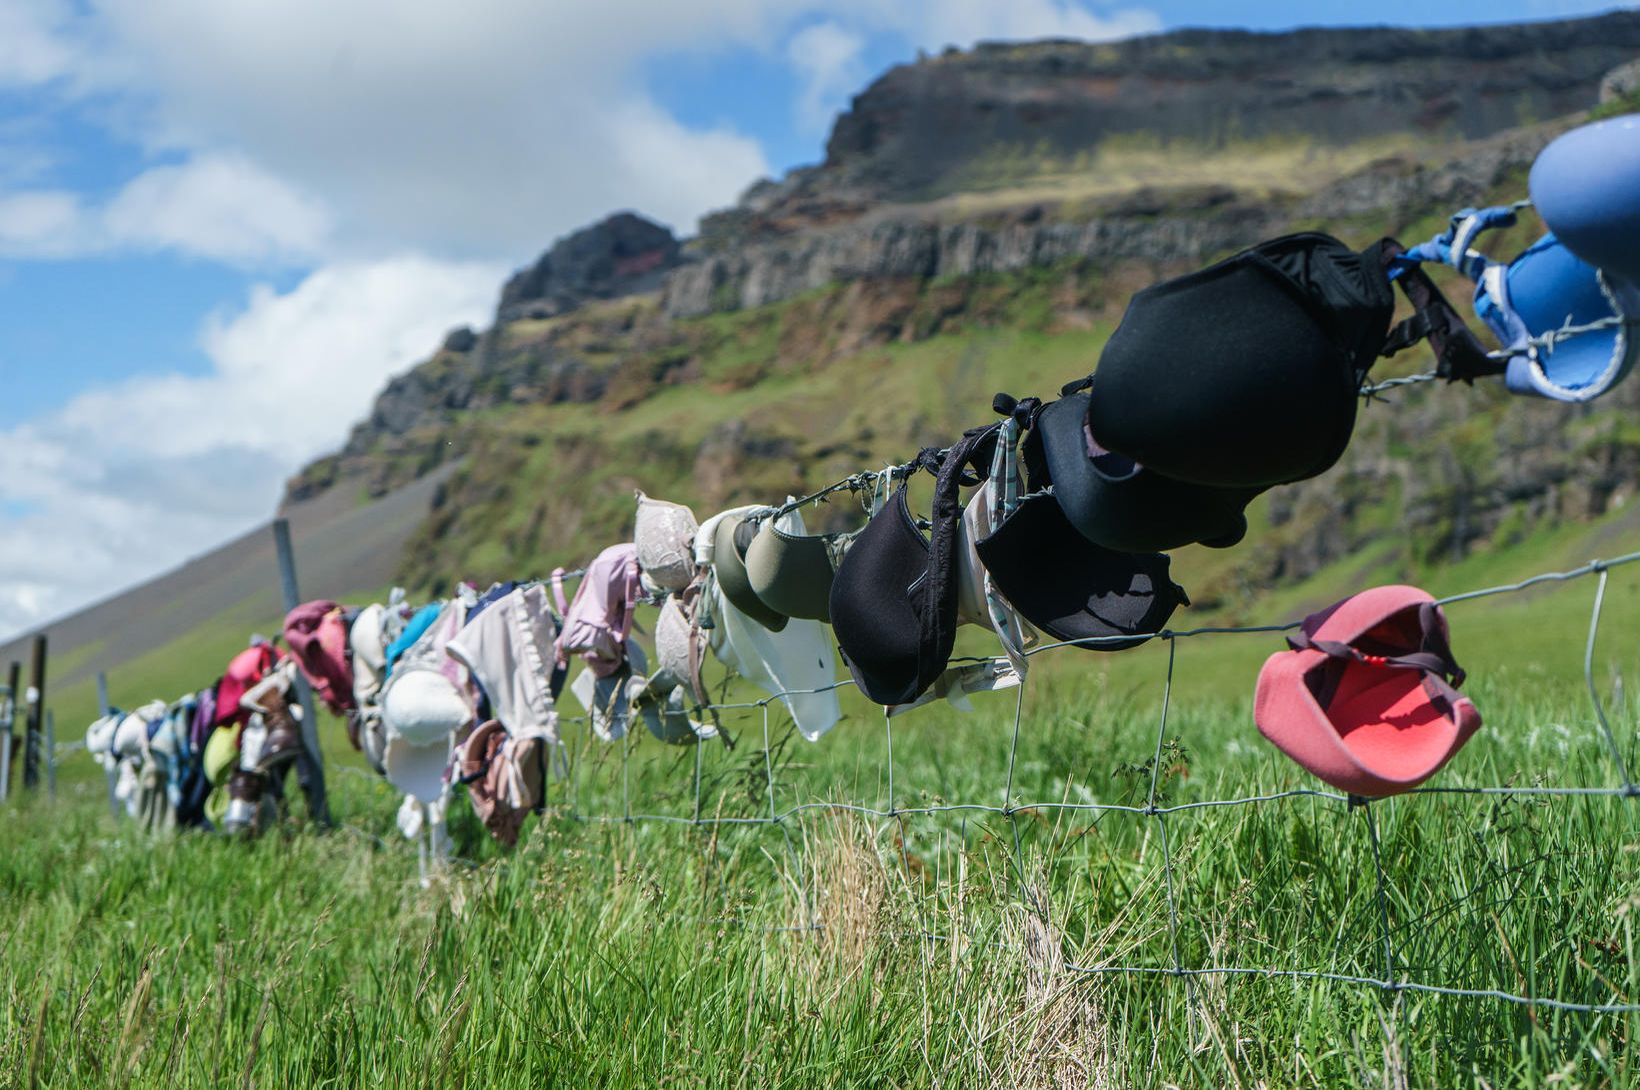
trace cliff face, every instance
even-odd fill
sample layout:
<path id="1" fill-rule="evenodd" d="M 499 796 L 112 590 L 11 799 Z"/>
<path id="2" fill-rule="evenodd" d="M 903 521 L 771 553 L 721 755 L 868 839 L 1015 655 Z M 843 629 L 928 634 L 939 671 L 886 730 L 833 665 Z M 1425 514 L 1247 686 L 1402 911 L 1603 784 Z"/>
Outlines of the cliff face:
<path id="1" fill-rule="evenodd" d="M 798 191 L 840 190 L 875 202 L 925 199 L 957 188 L 972 165 L 1005 148 L 1028 148 L 1040 159 L 1071 159 L 1126 136 L 1212 148 L 1240 141 L 1296 138 L 1323 145 L 1345 145 L 1412 131 L 1465 140 L 1590 107 L 1602 74 L 1640 53 L 1640 11 L 1575 21 L 1443 30 L 1367 28 L 1305 30 L 1282 34 L 1189 30 L 1101 45 L 1066 42 L 988 45 L 894 68 L 870 85 L 838 120 L 819 168 L 801 177 Z"/>
<path id="2" fill-rule="evenodd" d="M 1463 201 L 1538 151 L 1545 120 L 1577 113 L 1628 88 L 1640 42 L 1640 10 L 1569 22 L 1426 31 L 1368 28 L 1268 34 L 1191 30 L 1101 45 L 1065 42 L 981 46 L 893 68 L 854 99 L 833 130 L 823 163 L 751 187 L 737 206 L 703 219 L 697 259 L 666 279 L 664 308 L 677 318 L 768 304 L 840 279 L 949 276 L 1015 269 L 1067 259 L 1189 261 L 1253 242 L 1292 220 L 1324 219 L 1445 200 Z M 1433 173 L 1418 168 L 1422 153 L 1458 146 L 1466 155 Z"/>
<path id="3" fill-rule="evenodd" d="M 589 301 L 613 298 L 656 290 L 666 272 L 679 264 L 680 245 L 669 230 L 630 212 L 622 212 L 557 241 L 535 264 L 514 274 L 503 287 L 496 315 L 497 324 L 519 320 L 550 318 L 568 312 Z"/>
<path id="4" fill-rule="evenodd" d="M 1471 202 L 1511 173 L 1525 169 L 1559 128 L 1539 125 L 1463 146 L 1461 157 L 1421 162 L 1405 156 L 1381 160 L 1303 196 L 1250 197 L 1224 186 L 1181 190 L 1143 189 L 1110 199 L 1084 217 L 1060 220 L 1036 204 L 974 222 L 942 222 L 938 215 L 907 212 L 821 229 L 811 229 L 710 253 L 675 270 L 665 281 L 661 305 L 669 315 L 680 318 L 760 306 L 787 299 L 832 282 L 906 277 L 924 279 L 1013 271 L 1071 260 L 1099 262 L 1142 261 L 1159 265 L 1199 261 L 1271 237 L 1295 223 L 1381 215 L 1387 230 L 1395 230 L 1404 211 L 1448 204 L 1453 210 Z"/>
<path id="5" fill-rule="evenodd" d="M 705 506 L 770 498 L 936 441 L 974 423 L 995 390 L 1041 394 L 1088 370 L 1133 291 L 1265 237 L 1297 229 L 1326 229 L 1362 246 L 1385 232 L 1421 241 L 1459 206 L 1518 197 L 1537 151 L 1603 97 L 1624 108 L 1640 49 L 1640 12 L 1565 23 L 1434 32 L 1373 30 L 1265 35 L 1187 32 L 1110 45 L 984 46 L 894 69 L 867 89 L 839 121 L 822 164 L 755 187 L 685 244 L 638 216 L 624 213 L 564 239 L 506 283 L 490 330 L 455 330 L 428 362 L 392 380 L 338 453 L 313 463 L 290 483 L 293 501 L 345 485 L 378 496 L 464 456 L 411 547 L 403 575 L 431 586 L 457 571 L 480 578 L 563 558 L 625 531 L 634 484 Z M 1447 560 L 1556 520 L 1591 518 L 1627 501 L 1640 468 L 1640 445 L 1623 422 L 1640 404 L 1633 380 L 1595 407 L 1578 409 L 1508 397 L 1498 388 L 1397 390 L 1394 411 L 1367 406 L 1350 453 L 1334 472 L 1267 497 L 1256 549 L 1235 550 L 1223 572 L 1191 590 L 1206 604 L 1233 602 L 1236 588 L 1300 578 L 1361 549 L 1391 547 L 1410 564 Z M 1500 253 L 1529 242 L 1526 225 L 1495 242 Z M 986 345 L 1022 337 L 1000 355 Z"/>
<path id="6" fill-rule="evenodd" d="M 665 283 L 661 303 L 668 314 L 680 318 L 755 307 L 785 300 L 834 282 L 898 278 L 929 279 L 1018 270 L 1072 259 L 1173 261 L 1186 260 L 1256 239 L 1275 214 L 1270 207 L 1238 202 L 1222 203 L 1211 217 L 1195 215 L 1171 201 L 1158 203 L 1169 212 L 1118 212 L 1078 223 L 1046 221 L 1038 210 L 1028 210 L 1003 224 L 945 223 L 911 216 L 806 232 L 780 240 L 749 245 L 711 255 L 677 270 Z"/>

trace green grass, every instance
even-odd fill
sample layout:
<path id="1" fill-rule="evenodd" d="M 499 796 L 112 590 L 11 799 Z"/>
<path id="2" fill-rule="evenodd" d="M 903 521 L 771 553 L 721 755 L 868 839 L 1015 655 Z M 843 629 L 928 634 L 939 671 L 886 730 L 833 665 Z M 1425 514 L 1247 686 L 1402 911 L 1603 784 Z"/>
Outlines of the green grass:
<path id="1" fill-rule="evenodd" d="M 1634 113 L 1640 112 L 1640 92 L 1631 91 L 1625 94 L 1617 96 L 1610 101 L 1597 106 L 1591 110 L 1589 116 L 1591 120 L 1597 120 Z"/>
<path id="2" fill-rule="evenodd" d="M 1591 1002 L 1640 1002 L 1633 921 L 1640 897 L 1634 805 L 1608 797 L 1425 794 L 1355 809 L 1313 795 L 1155 815 L 1042 804 L 1148 804 L 1184 805 L 1316 786 L 1260 738 L 1250 720 L 1253 677 L 1280 637 L 1239 634 L 1178 642 L 1161 768 L 1153 769 L 1169 649 L 1160 643 L 1115 656 L 1065 650 L 1035 659 L 1015 745 L 1014 693 L 977 697 L 973 715 L 935 706 L 891 722 L 849 691 L 844 723 L 814 746 L 795 738 L 781 713 L 726 712 L 736 749 L 668 750 L 644 736 L 604 747 L 568 723 L 574 769 L 513 854 L 500 853 L 459 799 L 454 819 L 462 860 L 423 890 L 413 847 L 393 829 L 397 799 L 348 748 L 334 719 L 321 724 L 339 830 L 320 836 L 300 817 L 255 844 L 194 835 L 152 838 L 107 817 L 99 771 L 82 756 L 63 766 L 59 800 L 24 799 L 0 815 L 0 1088 L 15 1086 L 1460 1086 L 1635 1085 L 1634 1015 L 1577 1013 L 1291 976 L 1084 972 L 1122 967 L 1262 968 L 1382 977 L 1387 936 L 1396 980 Z M 596 322 L 579 333 L 561 320 L 513 324 L 501 347 L 536 359 L 556 336 L 617 378 L 605 403 L 488 409 L 446 434 L 467 460 L 411 550 L 405 573 L 426 589 L 577 564 L 630 527 L 631 489 L 707 506 L 778 498 L 941 440 L 983 419 L 992 393 L 1044 394 L 1091 369 L 1137 272 L 1069 266 L 927 284 L 906 300 L 830 287 L 768 307 L 676 324 L 676 343 L 622 355 Z M 1206 607 L 1179 613 L 1175 626 L 1290 620 L 1367 584 L 1407 580 L 1447 594 L 1635 549 L 1640 522 L 1621 508 L 1591 523 L 1515 512 L 1464 558 L 1419 551 L 1442 523 L 1404 532 L 1403 497 L 1347 462 L 1323 487 L 1362 494 L 1342 556 L 1303 577 L 1260 577 L 1260 560 L 1340 517 L 1315 502 L 1277 524 L 1268 497 L 1252 506 L 1249 541 L 1235 551 L 1179 550 L 1174 573 Z M 1582 660 L 1595 579 L 1452 608 L 1455 645 L 1487 725 L 1433 786 L 1613 786 L 1622 782 L 1585 693 Z M 1350 458 L 1393 458 L 1424 471 L 1447 453 L 1483 486 L 1501 455 L 1502 394 L 1424 389 L 1396 393 L 1396 414 L 1365 410 Z M 271 615 L 222 615 L 111 677 L 114 701 L 126 707 L 205 684 Z M 1612 572 L 1593 674 L 1626 760 L 1634 766 L 1640 565 Z M 1028 182 L 1069 203 L 1095 199 L 1025 152 L 998 165 L 997 187 Z M 1621 412 L 1597 412 L 1567 434 L 1586 455 L 1635 441 Z M 71 741 L 96 711 L 93 686 L 52 690 L 60 740 Z M 753 441 L 716 486 L 702 446 L 734 423 Z M 1280 148 L 1251 148 L 1244 188 L 1282 190 Z M 1440 230 L 1448 210 L 1408 209 L 1396 232 L 1410 243 Z M 656 386 L 657 367 L 696 363 L 698 381 Z M 1365 244 L 1384 223 L 1320 224 Z M 1495 244 L 1511 252 L 1537 229 L 1526 220 Z M 882 316 L 897 338 L 863 336 L 861 321 Z M 899 812 L 892 818 L 813 805 L 840 802 Z M 1161 148 L 1147 170 L 1183 185 Z M 420 466 L 437 446 L 381 456 Z M 1524 192 L 1519 175 L 1499 181 L 1498 200 Z M 989 652 L 971 631 L 958 652 Z M 1018 198 L 1004 187 L 974 207 Z M 1426 367 L 1421 354 L 1382 373 Z M 1379 832 L 1381 887 L 1368 822 Z"/>
<path id="3" fill-rule="evenodd" d="M 0 1086 L 164 1085 L 1029 1086 L 1449 1086 L 1632 1085 L 1634 1015 L 1589 1014 L 1290 977 L 1085 974 L 1076 968 L 1173 967 L 1166 859 L 1171 859 L 1178 964 L 1384 975 L 1384 912 L 1398 980 L 1595 1003 L 1640 1001 L 1634 914 L 1640 895 L 1634 804 L 1611 798 L 1420 795 L 1353 809 L 1315 796 L 1179 811 L 1163 820 L 1130 811 L 1054 810 L 1039 803 L 1147 804 L 1168 650 L 1156 644 L 1115 656 L 1067 650 L 1038 657 L 1023 699 L 1011 797 L 1006 794 L 1016 695 L 979 696 L 969 716 L 936 706 L 892 721 L 892 797 L 885 720 L 851 693 L 839 728 L 813 746 L 793 737 L 781 713 L 726 712 L 736 749 L 669 750 L 644 736 L 602 746 L 568 723 L 574 770 L 511 856 L 497 851 L 461 802 L 454 821 L 463 861 L 423 891 L 412 846 L 393 830 L 394 795 L 366 773 L 332 771 L 339 831 L 317 836 L 300 820 L 254 844 L 193 835 L 154 838 L 108 819 L 98 785 L 66 782 L 58 802 L 30 799 L 3 817 L 8 849 L 0 855 Z M 1432 785 L 1607 786 L 1619 780 L 1582 686 L 1582 640 L 1595 579 L 1451 608 L 1454 642 L 1487 725 Z M 1313 786 L 1258 736 L 1249 717 L 1252 674 L 1280 638 L 1247 634 L 1180 641 L 1156 800 L 1170 806 Z M 1613 570 L 1594 673 L 1627 761 L 1637 761 L 1633 689 L 1640 569 Z M 756 818 L 774 809 L 845 800 L 886 811 L 968 803 L 1018 807 L 1011 816 L 975 810 L 880 817 L 804 808 L 774 825 L 692 824 L 702 816 Z M 1380 832 L 1385 900 L 1381 909 L 1368 820 Z M 684 821 L 620 821 L 627 811 Z"/>
<path id="4" fill-rule="evenodd" d="M 1033 803 L 1146 805 L 1168 649 L 1156 644 L 1117 656 L 1061 651 L 1035 660 L 1007 797 L 1013 695 L 978 697 L 975 715 L 932 707 L 893 722 L 893 795 L 882 715 L 850 692 L 845 722 L 816 746 L 793 737 L 783 718 L 752 711 L 726 714 L 737 749 L 702 748 L 698 811 L 693 750 L 588 743 L 573 725 L 574 773 L 515 854 L 503 857 L 458 802 L 462 863 L 428 891 L 417 886 L 415 851 L 392 827 L 397 800 L 348 749 L 334 720 L 322 725 L 340 831 L 321 837 L 297 823 L 253 846 L 197 836 L 152 840 L 107 819 L 98 771 L 81 756 L 63 767 L 59 802 L 30 801 L 0 819 L 10 838 L 0 861 L 0 1086 L 165 1085 L 1173 1085 L 1631 1085 L 1630 1016 L 1582 1014 L 1288 977 L 1085 974 L 1069 966 L 1172 968 L 1175 952 L 1159 821 L 1139 813 L 1058 810 Z M 580 559 L 629 520 L 635 484 L 666 498 L 694 498 L 693 451 L 726 420 L 744 420 L 754 435 L 797 436 L 819 419 L 874 451 L 898 454 L 962 426 L 994 388 L 1041 392 L 1089 365 L 1109 329 L 984 329 L 866 350 L 807 375 L 771 367 L 755 388 L 675 387 L 620 412 L 533 406 L 490 421 L 460 502 L 429 567 L 447 584 L 451 556 L 473 577 L 534 574 Z M 1624 801 L 1428 795 L 1376 804 L 1396 978 L 1589 1002 L 1640 1001 L 1631 918 L 1640 900 L 1633 807 Z M 1166 819 L 1180 965 L 1382 975 L 1385 949 L 1366 812 L 1310 797 L 1180 812 Z M 1583 692 L 1581 665 L 1594 579 L 1452 608 L 1456 646 L 1488 725 L 1435 784 L 1609 786 L 1620 782 Z M 1621 508 L 1594 522 L 1524 521 L 1456 563 L 1416 553 L 1396 530 L 1398 496 L 1385 495 L 1357 517 L 1377 538 L 1309 576 L 1177 614 L 1175 626 L 1291 619 L 1370 583 L 1410 580 L 1445 594 L 1623 553 L 1640 542 L 1633 512 Z M 1313 786 L 1255 733 L 1250 710 L 1253 677 L 1280 637 L 1250 634 L 1179 642 L 1159 799 L 1185 804 Z M 110 680 L 125 707 L 203 684 L 272 616 L 225 616 L 149 653 Z M 1594 676 L 1632 762 L 1640 569 L 1612 572 Z M 1281 535 L 1310 532 L 1302 517 L 1277 527 L 1261 499 L 1248 543 L 1234 550 L 1181 549 L 1174 573 L 1192 592 L 1229 585 Z M 740 467 L 765 498 L 859 468 L 861 453 L 845 444 L 831 455 Z M 776 812 L 819 801 L 911 810 L 970 802 L 1021 807 L 1011 817 L 975 810 L 881 817 L 797 809 L 778 826 L 690 824 L 693 816 L 755 818 L 770 808 L 770 766 Z M 53 691 L 60 739 L 70 742 L 95 710 L 91 686 Z M 582 822 L 575 815 L 619 818 L 628 811 L 679 821 Z M 988 650 L 970 631 L 958 651 Z"/>

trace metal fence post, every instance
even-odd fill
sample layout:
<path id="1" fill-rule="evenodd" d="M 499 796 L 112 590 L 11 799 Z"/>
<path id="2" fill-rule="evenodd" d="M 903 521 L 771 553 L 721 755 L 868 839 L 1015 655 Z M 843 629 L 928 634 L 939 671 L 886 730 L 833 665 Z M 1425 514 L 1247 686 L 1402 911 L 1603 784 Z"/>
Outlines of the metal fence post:
<path id="1" fill-rule="evenodd" d="M 4 802 L 9 796 L 12 746 L 13 742 L 17 692 L 20 682 L 21 664 L 15 661 L 10 666 L 9 680 L 4 695 L 4 703 L 0 705 L 0 802 Z"/>
<path id="2" fill-rule="evenodd" d="M 305 753 L 297 763 L 298 780 L 307 798 L 310 815 L 319 824 L 329 826 L 330 820 L 321 753 L 318 738 L 317 717 L 311 690 L 304 675 L 298 670 L 296 685 L 299 701 L 303 711 L 302 728 Z M 287 612 L 300 604 L 300 600 L 288 520 L 280 518 L 273 521 L 273 529 L 285 608 Z"/>
<path id="3" fill-rule="evenodd" d="M 46 659 L 48 647 L 46 634 L 41 633 L 35 636 L 33 652 L 32 681 L 28 691 L 27 723 L 24 742 L 23 786 L 27 789 L 37 789 L 40 781 L 40 749 L 45 693 Z"/>
<path id="4" fill-rule="evenodd" d="M 56 754 L 54 724 L 54 715 L 52 709 L 47 709 L 44 718 L 44 725 L 45 729 L 44 738 L 46 765 L 46 778 L 48 798 L 55 800 L 56 794 Z"/>
<path id="5" fill-rule="evenodd" d="M 111 763 L 105 769 L 105 777 L 108 800 L 111 816 L 118 821 L 120 810 L 117 795 L 117 775 Z M 96 677 L 97 693 L 101 718 L 108 716 L 111 711 L 106 673 L 99 671 Z"/>

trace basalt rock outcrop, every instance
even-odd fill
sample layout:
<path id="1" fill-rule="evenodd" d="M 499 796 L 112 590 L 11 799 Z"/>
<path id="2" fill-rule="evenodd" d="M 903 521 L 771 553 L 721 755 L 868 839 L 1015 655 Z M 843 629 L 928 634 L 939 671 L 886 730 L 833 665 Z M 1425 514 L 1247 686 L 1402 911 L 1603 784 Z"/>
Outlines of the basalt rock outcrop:
<path id="1" fill-rule="evenodd" d="M 630 212 L 620 212 L 557 241 L 535 264 L 514 274 L 503 287 L 496 315 L 497 324 L 523 319 L 551 318 L 568 312 L 591 300 L 603 300 L 655 290 L 665 273 L 680 262 L 680 244 L 668 229 Z"/>
<path id="2" fill-rule="evenodd" d="M 1633 99 L 1640 95 L 1640 59 L 1616 67 L 1606 74 L 1600 83 L 1599 100 L 1602 104 L 1615 103 Z"/>
<path id="3" fill-rule="evenodd" d="M 1445 30 L 1317 29 L 1278 34 L 1189 30 L 1113 43 L 984 44 L 893 68 L 870 85 L 837 120 L 822 163 L 753 185 L 734 207 L 704 218 L 692 248 L 699 258 L 666 277 L 663 305 L 670 316 L 686 317 L 776 302 L 838 280 L 971 275 L 1076 259 L 1190 261 L 1253 242 L 1285 221 L 1375 212 L 1430 201 L 1462 200 L 1533 157 L 1544 141 L 1540 122 L 1583 111 L 1629 87 L 1640 44 L 1640 11 L 1572 21 Z M 1093 176 L 1122 158 L 1124 148 L 1186 159 L 1223 157 L 1223 186 L 1151 187 L 1103 194 L 1087 208 L 1025 207 L 1006 214 L 964 218 L 936 199 L 977 188 L 991 193 L 1045 174 Z M 1466 157 L 1429 168 L 1404 156 L 1336 178 L 1293 172 L 1278 194 L 1244 191 L 1236 172 L 1238 147 L 1253 156 L 1281 144 L 1315 156 L 1390 137 L 1428 149 L 1479 143 Z"/>
<path id="4" fill-rule="evenodd" d="M 1161 266 L 1201 261 L 1249 245 L 1300 222 L 1384 213 L 1390 230 L 1403 211 L 1448 205 L 1455 209 L 1478 198 L 1511 173 L 1523 171 L 1561 127 L 1545 123 L 1463 146 L 1457 157 L 1416 160 L 1403 156 L 1384 159 L 1305 195 L 1282 198 L 1242 196 L 1226 186 L 1171 191 L 1144 189 L 1110 199 L 1084 219 L 1055 219 L 1036 206 L 975 222 L 947 222 L 919 212 L 864 218 L 845 225 L 805 230 L 707 254 L 672 271 L 662 287 L 662 308 L 676 319 L 755 307 L 785 300 L 831 283 L 875 279 L 929 279 L 1011 271 L 1075 260 L 1094 262 L 1142 261 Z"/>
<path id="5" fill-rule="evenodd" d="M 1581 20 L 1451 29 L 1340 28 L 1271 33 L 1218 30 L 1184 30 L 1112 43 L 1052 42 L 987 44 L 894 67 L 870 85 L 836 121 L 822 164 L 750 193 L 746 202 L 766 218 L 778 218 L 806 202 L 822 210 L 844 199 L 853 203 L 924 200 L 960 188 L 974 165 L 1015 149 L 1040 159 L 1072 160 L 1114 140 L 1136 138 L 1152 144 L 1178 142 L 1205 148 L 1274 139 L 1338 146 L 1411 131 L 1452 139 L 1471 139 L 1593 106 L 1602 75 L 1640 55 L 1640 11 L 1624 11 Z"/>
<path id="6" fill-rule="evenodd" d="M 839 120 L 821 164 L 753 185 L 736 206 L 703 219 L 699 236 L 682 244 L 666 229 L 627 212 L 564 238 L 504 286 L 491 329 L 454 331 L 426 363 L 390 381 L 341 451 L 316 462 L 290 483 L 291 499 L 347 485 L 378 495 L 467 454 L 457 509 L 502 520 L 513 504 L 535 503 L 539 518 L 519 522 L 511 552 L 528 556 L 534 527 L 568 519 L 579 484 L 556 497 L 527 482 L 528 442 L 562 444 L 595 475 L 607 454 L 596 434 L 570 438 L 486 425 L 521 407 L 575 404 L 574 413 L 622 414 L 671 384 L 731 395 L 754 420 L 764 379 L 798 382 L 880 346 L 1017 323 L 1051 333 L 1114 323 L 1128 295 L 1149 283 L 1282 231 L 1320 226 L 1362 243 L 1474 202 L 1518 195 L 1538 150 L 1602 99 L 1627 102 L 1640 49 L 1640 11 L 1574 21 L 1443 31 L 1180 32 L 1120 43 L 987 45 L 898 67 L 870 85 Z M 1548 520 L 1586 518 L 1627 502 L 1640 469 L 1640 444 L 1610 422 L 1640 406 L 1640 386 L 1630 382 L 1592 414 L 1476 390 L 1472 411 L 1426 389 L 1405 395 L 1405 412 L 1364 411 L 1356 443 L 1337 471 L 1272 496 L 1270 534 L 1244 556 L 1249 586 L 1299 578 L 1384 539 L 1381 521 L 1367 516 L 1395 496 L 1399 527 L 1416 527 L 1421 560 L 1442 561 Z M 672 434 L 640 460 L 704 503 L 737 502 L 801 485 L 830 449 L 736 419 L 687 444 Z M 1039 170 L 1120 157 L 1125 147 L 1163 149 L 1165 162 L 1222 154 L 1201 177 L 1146 181 L 1053 200 L 1028 186 L 966 194 L 978 163 L 993 180 Z M 1274 186 L 1250 184 L 1232 168 L 1241 146 L 1289 153 L 1300 166 Z M 425 526 L 418 545 L 430 573 L 462 549 L 458 520 Z M 1487 412 L 1486 450 L 1436 442 L 1457 411 Z M 825 440 L 846 447 L 850 467 L 876 451 L 862 424 Z M 1301 165 L 1331 148 L 1352 149 L 1345 166 L 1311 173 Z"/>

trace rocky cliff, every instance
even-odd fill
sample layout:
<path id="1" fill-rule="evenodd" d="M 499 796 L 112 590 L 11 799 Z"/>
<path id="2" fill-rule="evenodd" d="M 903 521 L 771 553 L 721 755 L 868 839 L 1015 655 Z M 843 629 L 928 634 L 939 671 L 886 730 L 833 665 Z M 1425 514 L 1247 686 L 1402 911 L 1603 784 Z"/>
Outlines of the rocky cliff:
<path id="1" fill-rule="evenodd" d="M 348 484 L 376 496 L 467 454 L 411 548 L 405 575 L 432 584 L 464 564 L 468 575 L 504 574 L 622 531 L 634 483 L 707 506 L 766 498 L 950 436 L 1000 389 L 1039 394 L 1086 370 L 1134 290 L 1283 230 L 1325 228 L 1361 245 L 1386 232 L 1421 240 L 1459 206 L 1521 195 L 1527 167 L 1546 141 L 1594 108 L 1625 109 L 1640 45 L 1640 12 L 1562 23 L 1432 33 L 1379 30 L 1264 35 L 1189 32 L 1112 45 L 984 46 L 893 70 L 866 90 L 838 123 L 823 164 L 753 188 L 683 245 L 662 228 L 626 213 L 562 240 L 506 284 L 491 329 L 455 331 L 425 364 L 391 381 L 342 449 L 291 481 L 292 500 Z M 1196 591 L 1206 603 L 1230 601 L 1234 588 L 1304 577 L 1340 557 L 1391 544 L 1385 527 L 1397 528 L 1407 563 L 1437 562 L 1558 519 L 1594 517 L 1628 500 L 1640 455 L 1622 419 L 1640 405 L 1640 386 L 1626 387 L 1590 410 L 1536 404 L 1489 387 L 1452 392 L 1426 387 L 1400 393 L 1395 410 L 1369 407 L 1348 458 L 1327 477 L 1270 495 L 1257 550 L 1234 550 L 1226 568 Z M 1005 353 L 984 347 L 1024 337 Z"/>
<path id="2" fill-rule="evenodd" d="M 1283 222 L 1344 216 L 1436 200 L 1464 200 L 1541 147 L 1542 122 L 1582 111 L 1629 88 L 1640 43 L 1640 10 L 1568 22 L 1426 31 L 1368 28 L 1268 33 L 1185 31 L 1101 45 L 1061 42 L 977 46 L 891 69 L 866 89 L 838 119 L 821 164 L 752 186 L 737 206 L 706 218 L 694 249 L 701 257 L 666 278 L 666 312 L 682 317 L 771 303 L 840 279 L 968 275 L 1075 259 L 1189 261 L 1254 241 Z M 1427 151 L 1463 146 L 1463 158 L 1448 157 L 1437 175 L 1418 169 Z"/>
<path id="3" fill-rule="evenodd" d="M 1385 157 L 1303 195 L 1251 196 L 1224 185 L 1170 190 L 1147 187 L 1112 197 L 1068 220 L 1036 203 L 991 214 L 975 222 L 950 222 L 937 209 L 909 210 L 824 228 L 813 228 L 710 253 L 675 270 L 664 282 L 661 305 L 670 316 L 682 318 L 767 305 L 832 283 L 856 280 L 904 278 L 928 279 L 1012 271 L 1071 260 L 1099 262 L 1140 261 L 1161 265 L 1197 261 L 1251 244 L 1298 223 L 1378 215 L 1393 232 L 1406 211 L 1440 205 L 1462 207 L 1512 173 L 1522 171 L 1561 127 L 1549 122 L 1454 147 L 1460 154 Z M 1593 103 L 1593 85 L 1584 88 Z"/>
<path id="4" fill-rule="evenodd" d="M 495 318 L 498 324 L 519 320 L 549 318 L 573 310 L 587 302 L 656 290 L 665 274 L 680 262 L 680 244 L 669 230 L 631 212 L 621 212 L 557 241 L 535 264 L 514 274 L 503 287 Z"/>
<path id="5" fill-rule="evenodd" d="M 1603 74 L 1640 54 L 1640 11 L 1572 21 L 1436 30 L 1377 28 L 1315 29 L 1275 34 L 1191 29 L 1102 45 L 1071 42 L 986 44 L 893 68 L 870 85 L 836 121 L 822 164 L 752 188 L 740 207 L 703 225 L 703 235 L 789 231 L 886 202 L 924 201 L 958 191 L 1009 184 L 1039 172 L 1095 163 L 1107 146 L 1117 155 L 1173 145 L 1195 156 L 1268 141 L 1297 142 L 1316 148 L 1353 146 L 1412 133 L 1447 141 L 1473 139 L 1592 106 Z"/>

